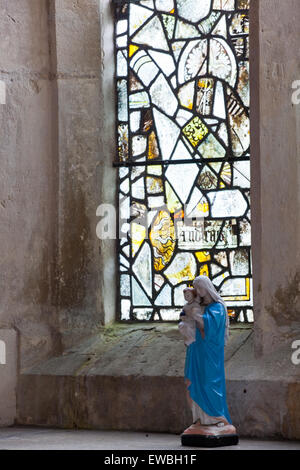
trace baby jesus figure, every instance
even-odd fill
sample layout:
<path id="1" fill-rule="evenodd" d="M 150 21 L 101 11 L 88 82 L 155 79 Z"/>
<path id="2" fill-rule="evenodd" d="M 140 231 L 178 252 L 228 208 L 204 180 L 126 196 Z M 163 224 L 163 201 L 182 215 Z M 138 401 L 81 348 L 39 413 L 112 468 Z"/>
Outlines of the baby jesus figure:
<path id="1" fill-rule="evenodd" d="M 188 346 L 193 343 L 196 339 L 196 328 L 198 327 L 200 331 L 202 338 L 204 338 L 204 326 L 203 315 L 205 307 L 200 305 L 200 299 L 197 294 L 197 291 L 193 288 L 185 288 L 183 292 L 186 302 L 180 315 L 180 322 L 178 326 L 180 332 L 183 337 L 185 345 Z"/>

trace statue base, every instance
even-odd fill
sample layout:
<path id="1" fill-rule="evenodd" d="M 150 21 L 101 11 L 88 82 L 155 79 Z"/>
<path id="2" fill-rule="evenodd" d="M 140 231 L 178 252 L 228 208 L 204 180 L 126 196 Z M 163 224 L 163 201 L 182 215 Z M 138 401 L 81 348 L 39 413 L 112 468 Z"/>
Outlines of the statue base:
<path id="1" fill-rule="evenodd" d="M 224 418 L 220 418 L 220 422 L 216 424 L 210 425 L 202 425 L 198 420 L 185 430 L 181 436 L 181 442 L 183 446 L 200 447 L 217 447 L 226 446 L 237 445 L 239 441 L 238 435 L 236 432 L 236 428 L 231 424 Z"/>
<path id="2" fill-rule="evenodd" d="M 184 434 L 184 432 L 181 436 L 181 442 L 182 446 L 199 447 L 203 447 L 210 448 L 237 445 L 239 441 L 238 435 L 236 434 L 211 435 L 193 434 Z"/>

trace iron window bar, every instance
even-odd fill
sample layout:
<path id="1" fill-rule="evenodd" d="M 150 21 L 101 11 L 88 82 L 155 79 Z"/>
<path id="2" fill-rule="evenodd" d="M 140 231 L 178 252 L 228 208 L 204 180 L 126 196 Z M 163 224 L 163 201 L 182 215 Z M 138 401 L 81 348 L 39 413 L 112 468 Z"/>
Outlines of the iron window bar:
<path id="1" fill-rule="evenodd" d="M 129 3 L 135 3 L 137 4 L 141 2 L 141 0 L 113 0 L 112 3 L 118 6 L 119 5 L 123 5 Z"/>
<path id="2" fill-rule="evenodd" d="M 166 165 L 189 164 L 198 164 L 218 162 L 222 162 L 226 163 L 242 161 L 248 161 L 251 159 L 248 157 L 233 157 L 231 158 L 217 158 L 207 159 L 209 158 L 201 159 L 191 159 L 187 160 L 185 159 L 181 159 L 171 160 L 173 159 L 160 160 L 154 159 L 156 160 L 136 161 L 131 160 L 127 161 L 113 161 L 113 167 L 128 167 L 143 166 L 162 165 Z"/>

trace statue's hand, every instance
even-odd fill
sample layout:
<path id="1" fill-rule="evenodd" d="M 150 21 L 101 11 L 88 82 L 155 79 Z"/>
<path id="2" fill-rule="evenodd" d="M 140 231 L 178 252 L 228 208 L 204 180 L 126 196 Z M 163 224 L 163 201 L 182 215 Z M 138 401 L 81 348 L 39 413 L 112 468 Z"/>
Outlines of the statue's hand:
<path id="1" fill-rule="evenodd" d="M 182 310 L 179 316 L 179 320 L 178 321 L 180 322 L 182 318 L 182 317 L 186 316 L 185 312 Z"/>

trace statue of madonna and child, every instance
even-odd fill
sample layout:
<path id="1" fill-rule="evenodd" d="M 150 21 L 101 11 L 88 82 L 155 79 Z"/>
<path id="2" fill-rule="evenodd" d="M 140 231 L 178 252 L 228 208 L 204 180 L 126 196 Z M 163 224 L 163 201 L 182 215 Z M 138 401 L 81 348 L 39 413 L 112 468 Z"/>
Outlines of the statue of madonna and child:
<path id="1" fill-rule="evenodd" d="M 226 396 L 224 361 L 224 347 L 228 338 L 229 328 L 229 319 L 225 302 L 215 288 L 209 277 L 201 275 L 194 279 L 192 288 L 183 289 L 186 302 L 180 315 L 179 330 L 183 337 L 186 347 L 186 354 L 184 375 L 188 393 L 188 399 L 193 418 L 193 424 L 186 429 L 181 436 L 182 445 L 188 446 L 211 447 L 234 445 L 238 443 L 238 436 L 235 428 L 232 424 L 227 405 Z"/>

